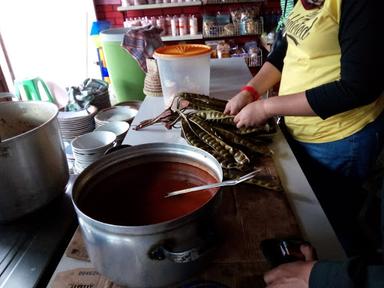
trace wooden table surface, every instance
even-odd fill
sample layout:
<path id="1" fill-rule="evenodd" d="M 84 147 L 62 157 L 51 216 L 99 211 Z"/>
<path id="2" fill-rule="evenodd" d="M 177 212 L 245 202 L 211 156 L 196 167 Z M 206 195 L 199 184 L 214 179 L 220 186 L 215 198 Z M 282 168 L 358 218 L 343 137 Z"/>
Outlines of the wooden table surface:
<path id="1" fill-rule="evenodd" d="M 223 200 L 217 215 L 218 219 L 217 224 L 222 241 L 218 249 L 212 264 L 204 271 L 200 277 L 206 280 L 213 280 L 233 288 L 248 287 L 264 287 L 261 275 L 271 267 L 266 261 L 260 249 L 260 242 L 265 239 L 271 238 L 300 237 L 300 231 L 295 218 L 289 206 L 286 198 L 284 192 L 278 192 L 255 187 L 255 186 L 247 184 L 242 184 L 234 188 L 227 187 L 222 190 L 222 194 Z"/>

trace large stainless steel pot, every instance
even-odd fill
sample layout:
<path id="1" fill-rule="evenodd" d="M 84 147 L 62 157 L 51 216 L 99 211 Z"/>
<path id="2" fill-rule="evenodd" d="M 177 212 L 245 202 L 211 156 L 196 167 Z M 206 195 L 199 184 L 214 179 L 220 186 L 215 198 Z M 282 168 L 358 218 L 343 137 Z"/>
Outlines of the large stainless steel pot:
<path id="1" fill-rule="evenodd" d="M 87 201 L 92 201 L 92 188 L 102 184 L 103 180 L 125 169 L 135 167 L 142 163 L 154 163 L 158 161 L 170 161 L 190 164 L 207 171 L 219 181 L 222 181 L 222 168 L 213 156 L 200 149 L 185 145 L 160 143 L 153 143 L 135 146 L 114 152 L 97 161 L 83 171 L 76 180 L 73 187 L 72 197 L 85 243 L 92 263 L 98 271 L 116 283 L 130 287 L 167 287 L 171 284 L 187 279 L 191 275 L 202 270 L 211 258 L 215 240 L 212 223 L 215 208 L 219 202 L 220 193 L 215 193 L 210 200 L 198 209 L 176 219 L 154 224 L 135 226 L 127 226 L 108 224 L 89 216 L 83 211 L 81 202 L 86 197 Z M 129 183 L 123 183 L 126 193 L 141 193 L 140 187 L 131 187 Z M 147 178 L 147 182 L 152 180 Z"/>
<path id="2" fill-rule="evenodd" d="M 6 102 L 0 103 L 0 222 L 8 222 L 40 208 L 47 204 L 65 190 L 65 186 L 68 180 L 69 174 L 57 119 L 58 109 L 54 103 L 27 101 L 25 102 Z"/>

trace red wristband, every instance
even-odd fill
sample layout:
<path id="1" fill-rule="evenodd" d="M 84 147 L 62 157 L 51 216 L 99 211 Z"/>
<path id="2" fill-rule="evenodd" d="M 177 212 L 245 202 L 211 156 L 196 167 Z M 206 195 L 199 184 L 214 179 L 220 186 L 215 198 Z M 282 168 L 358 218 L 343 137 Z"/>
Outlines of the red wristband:
<path id="1" fill-rule="evenodd" d="M 253 101 L 255 101 L 259 99 L 260 97 L 260 95 L 254 87 L 249 85 L 247 85 L 243 87 L 242 86 L 241 91 L 246 91 L 250 93 L 253 98 Z"/>

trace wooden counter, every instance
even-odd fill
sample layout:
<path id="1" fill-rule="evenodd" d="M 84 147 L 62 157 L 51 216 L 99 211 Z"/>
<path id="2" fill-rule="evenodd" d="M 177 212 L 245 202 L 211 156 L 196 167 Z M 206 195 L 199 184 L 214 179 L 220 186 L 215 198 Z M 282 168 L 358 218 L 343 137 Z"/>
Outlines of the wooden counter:
<path id="1" fill-rule="evenodd" d="M 287 142 L 280 130 L 274 138 L 272 149 L 274 152 L 274 165 L 277 173 L 282 183 L 292 210 L 297 219 L 302 235 L 316 247 L 319 257 L 333 259 L 345 259 L 345 254 L 331 226 Z M 211 72 L 210 95 L 212 97 L 223 99 L 228 99 L 236 94 L 243 85 L 247 83 L 252 76 L 248 68 L 242 61 L 237 58 L 228 58 L 224 59 L 211 59 Z M 179 129 L 168 130 L 161 124 L 157 124 L 138 131 L 130 129 L 123 143 L 133 145 L 148 143 L 162 142 L 186 144 L 185 140 L 181 138 Z M 161 97 L 146 97 L 141 106 L 139 113 L 132 124 L 134 126 L 146 119 L 152 118 L 158 115 L 165 109 Z"/>

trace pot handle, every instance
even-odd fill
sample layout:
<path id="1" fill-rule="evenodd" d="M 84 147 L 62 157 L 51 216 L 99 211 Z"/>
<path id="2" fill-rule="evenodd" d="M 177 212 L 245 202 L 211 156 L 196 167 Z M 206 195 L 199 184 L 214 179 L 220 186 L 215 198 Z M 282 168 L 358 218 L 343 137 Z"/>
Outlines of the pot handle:
<path id="1" fill-rule="evenodd" d="M 149 257 L 153 260 L 162 260 L 167 259 L 176 263 L 186 263 L 191 262 L 197 260 L 201 257 L 212 251 L 215 246 L 214 244 L 217 242 L 215 237 L 211 234 L 208 240 L 207 238 L 204 245 L 204 243 L 202 245 L 183 251 L 177 252 L 171 251 L 164 246 L 166 245 L 160 245 L 153 248 L 149 253 Z"/>

